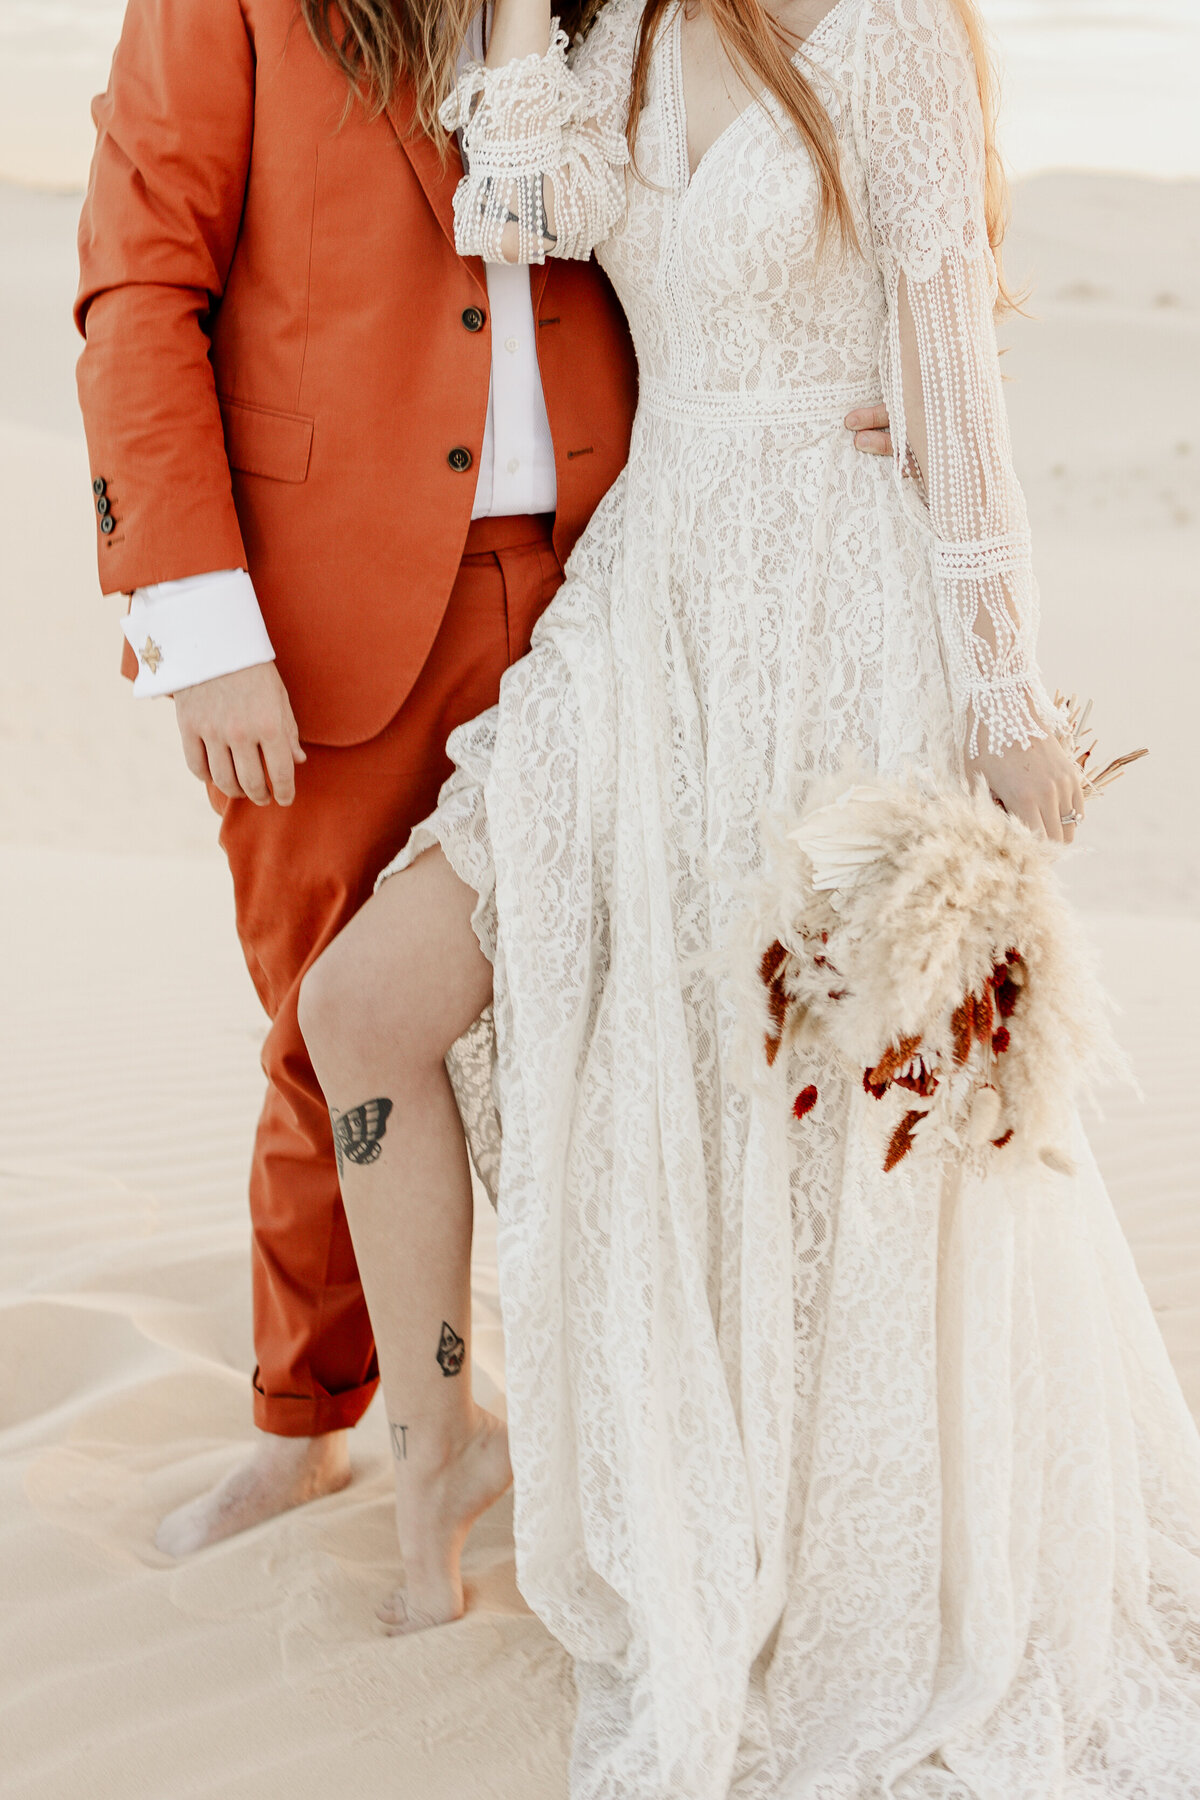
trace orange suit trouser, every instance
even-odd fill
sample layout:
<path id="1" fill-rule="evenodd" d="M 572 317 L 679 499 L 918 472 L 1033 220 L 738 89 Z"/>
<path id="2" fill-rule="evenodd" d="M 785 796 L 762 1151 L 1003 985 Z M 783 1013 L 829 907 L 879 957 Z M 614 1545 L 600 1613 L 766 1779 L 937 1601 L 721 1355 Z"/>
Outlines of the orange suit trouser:
<path id="1" fill-rule="evenodd" d="M 503 670 L 527 651 L 532 628 L 562 579 L 547 517 L 475 521 L 437 639 L 416 684 L 391 723 L 373 740 L 347 748 L 305 744 L 308 760 L 296 770 L 296 798 L 288 809 L 229 799 L 212 790 L 234 886 L 238 932 L 250 974 L 271 1023 L 262 1054 L 268 1089 L 256 1137 L 250 1180 L 255 1353 L 254 1414 L 258 1427 L 283 1436 L 312 1436 L 352 1425 L 362 1416 L 379 1382 L 374 1342 L 338 1185 L 329 1116 L 297 1023 L 297 996 L 303 973 L 371 894 L 376 875 L 433 807 L 450 766 L 444 744 L 453 728 L 495 703 Z"/>

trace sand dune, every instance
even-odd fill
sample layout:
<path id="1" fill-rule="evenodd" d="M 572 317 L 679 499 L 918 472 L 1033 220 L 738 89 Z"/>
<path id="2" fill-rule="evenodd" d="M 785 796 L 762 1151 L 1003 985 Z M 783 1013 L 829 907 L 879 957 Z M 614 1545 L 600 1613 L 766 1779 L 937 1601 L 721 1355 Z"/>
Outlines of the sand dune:
<path id="1" fill-rule="evenodd" d="M 356 1435 L 355 1479 L 348 1491 L 179 1566 L 151 1548 L 158 1515 L 228 1466 L 248 1434 L 249 1313 L 243 1173 L 260 1092 L 261 1017 L 238 957 L 211 813 L 179 762 L 168 705 L 134 706 L 116 675 L 118 605 L 95 595 L 86 461 L 72 406 L 68 304 L 74 203 L 0 190 L 0 232 L 18 254 L 0 265 L 0 484 L 9 529 L 0 541 L 0 929 L 4 1028 L 0 1064 L 0 1796 L 14 1800 L 562 1800 L 571 1712 L 570 1669 L 516 1594 L 507 1504 L 482 1521 L 468 1548 L 469 1614 L 459 1625 L 410 1641 L 382 1637 L 372 1607 L 396 1576 L 383 1422 L 374 1410 Z M 1068 879 L 1086 907 L 1145 1099 L 1116 1091 L 1093 1138 L 1194 1411 L 1200 1409 L 1200 1122 L 1193 1097 L 1200 1011 L 1200 841 L 1186 731 L 1198 659 L 1200 186 L 1053 175 L 1019 189 L 1011 269 L 1038 277 L 1037 320 L 1011 325 L 1010 394 L 1019 462 L 1030 494 L 1046 607 L 1045 660 L 1050 677 L 1094 694 L 1107 747 L 1151 740 L 1155 757 L 1095 810 Z M 481 1398 L 502 1404 L 503 1371 L 489 1215 L 481 1215 L 474 1303 Z"/>

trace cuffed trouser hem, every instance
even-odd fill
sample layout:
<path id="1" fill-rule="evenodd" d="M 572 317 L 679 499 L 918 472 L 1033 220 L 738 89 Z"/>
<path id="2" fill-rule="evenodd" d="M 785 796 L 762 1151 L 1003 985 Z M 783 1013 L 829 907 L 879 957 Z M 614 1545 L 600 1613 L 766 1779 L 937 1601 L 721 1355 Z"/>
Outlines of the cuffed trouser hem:
<path id="1" fill-rule="evenodd" d="M 253 1395 L 254 1422 L 257 1428 L 268 1433 L 285 1437 L 312 1437 L 354 1427 L 366 1411 L 379 1384 L 376 1378 L 359 1387 L 339 1394 L 310 1397 L 291 1395 L 273 1397 L 266 1394 L 255 1383 Z"/>

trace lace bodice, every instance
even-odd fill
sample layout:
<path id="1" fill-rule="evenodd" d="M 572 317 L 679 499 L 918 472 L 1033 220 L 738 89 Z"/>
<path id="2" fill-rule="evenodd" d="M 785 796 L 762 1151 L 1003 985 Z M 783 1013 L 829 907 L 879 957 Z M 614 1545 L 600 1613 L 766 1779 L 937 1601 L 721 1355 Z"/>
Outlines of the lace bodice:
<path id="1" fill-rule="evenodd" d="M 462 128 L 468 172 L 455 199 L 459 248 L 488 259 L 599 255 L 628 312 L 644 387 L 718 416 L 829 409 L 844 395 L 884 391 L 896 446 L 895 479 L 928 535 L 940 634 L 963 744 L 999 751 L 1042 734 L 1054 715 L 1036 663 L 1037 597 L 1024 501 L 1014 472 L 993 322 L 997 283 L 984 215 L 984 142 L 974 63 L 952 0 L 839 0 L 798 52 L 834 123 L 860 248 L 818 247 L 818 186 L 808 158 L 774 100 L 753 104 L 722 132 L 689 178 L 677 10 L 658 35 L 646 108 L 638 126 L 636 174 L 629 161 L 624 129 L 642 0 L 610 0 L 586 41 L 572 52 L 557 29 L 547 53 L 498 68 L 470 67 L 442 113 L 447 125 Z M 912 417 L 919 408 L 928 442 L 923 485 L 905 479 Z M 546 239 L 546 207 L 552 209 L 556 242 Z"/>

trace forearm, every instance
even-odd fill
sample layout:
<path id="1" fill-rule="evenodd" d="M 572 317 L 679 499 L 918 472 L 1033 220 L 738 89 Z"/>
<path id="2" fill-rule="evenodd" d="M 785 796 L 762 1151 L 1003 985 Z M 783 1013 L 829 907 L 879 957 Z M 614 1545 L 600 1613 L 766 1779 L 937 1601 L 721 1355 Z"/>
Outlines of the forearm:
<path id="1" fill-rule="evenodd" d="M 255 61 L 239 0 L 131 0 L 107 91 L 94 105 L 97 145 L 79 231 L 80 282 L 74 316 L 87 341 L 77 370 L 93 479 L 105 481 L 112 523 L 98 546 L 102 588 L 111 593 L 185 576 L 204 568 L 246 566 L 234 503 L 206 322 L 224 291 L 241 226 L 253 133 Z"/>
<path id="2" fill-rule="evenodd" d="M 609 0 L 580 54 L 568 60 L 566 36 L 556 29 L 552 37 L 546 0 L 500 0 L 486 64 L 468 67 L 439 115 L 446 128 L 460 131 L 466 175 L 455 196 L 456 240 L 460 253 L 498 262 L 542 263 L 547 255 L 583 259 L 616 228 L 625 211 L 625 172 L 629 157 L 624 131 L 635 0 Z"/>
<path id="3" fill-rule="evenodd" d="M 79 399 L 88 443 L 90 475 L 105 482 L 115 529 L 98 539 L 100 585 L 105 593 L 123 592 L 191 575 L 206 568 L 245 568 L 247 559 L 236 508 L 208 339 L 199 320 L 203 299 L 188 289 L 148 283 L 129 283 L 95 295 L 86 314 L 87 341 L 77 369 Z"/>
<path id="4" fill-rule="evenodd" d="M 550 0 L 496 0 L 486 58 L 488 68 L 497 68 L 530 55 L 543 56 L 549 47 L 551 15 Z"/>
<path id="5" fill-rule="evenodd" d="M 898 475 L 920 475 L 905 487 L 906 498 L 927 509 L 931 580 L 954 717 L 969 758 L 983 741 L 997 757 L 1013 746 L 1028 748 L 1054 728 L 1055 710 L 1039 675 L 1036 653 L 1038 603 L 1025 504 L 1013 463 L 995 333 L 998 283 L 986 210 L 987 147 L 973 47 L 959 14 L 938 0 L 864 0 L 864 50 L 867 73 L 862 114 L 871 230 L 886 291 L 889 324 L 882 369 Z"/>
<path id="6" fill-rule="evenodd" d="M 1025 744 L 1053 728 L 1054 713 L 1037 668 L 1036 643 L 1038 608 L 1026 509 L 1013 467 L 990 316 L 990 296 L 982 291 L 982 275 L 951 259 L 936 279 L 913 285 L 900 273 L 895 298 L 905 442 L 896 452 L 917 479 L 934 535 L 934 571 L 942 633 L 967 746 Z"/>
<path id="7" fill-rule="evenodd" d="M 1070 842 L 1084 806 L 1079 773 L 1055 737 L 1056 715 L 1039 673 L 1036 651 L 1037 591 L 1033 575 L 1023 503 L 1006 454 L 981 467 L 968 432 L 957 432 L 958 456 L 948 456 L 939 431 L 930 432 L 929 407 L 935 395 L 954 413 L 953 379 L 944 368 L 930 380 L 928 333 L 919 330 L 906 277 L 900 276 L 896 302 L 906 443 L 897 447 L 899 459 L 916 476 L 935 531 L 934 572 L 941 632 L 968 773 L 983 775 L 996 798 L 1031 829 L 1059 842 Z M 964 506 L 962 497 L 974 487 L 981 496 L 991 492 L 993 505 Z"/>
<path id="8" fill-rule="evenodd" d="M 550 0 L 496 0 L 485 62 L 488 69 L 499 69 L 525 58 L 544 56 L 549 48 L 551 23 Z M 526 260 L 521 221 L 524 200 L 517 181 L 497 186 L 497 197 L 506 215 L 500 242 L 503 259 L 511 264 Z M 541 255 L 551 252 L 558 238 L 554 226 L 554 181 L 542 175 L 537 182 L 539 191 L 532 201 L 535 218 L 534 236 Z"/>

